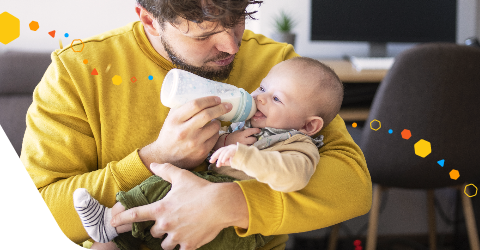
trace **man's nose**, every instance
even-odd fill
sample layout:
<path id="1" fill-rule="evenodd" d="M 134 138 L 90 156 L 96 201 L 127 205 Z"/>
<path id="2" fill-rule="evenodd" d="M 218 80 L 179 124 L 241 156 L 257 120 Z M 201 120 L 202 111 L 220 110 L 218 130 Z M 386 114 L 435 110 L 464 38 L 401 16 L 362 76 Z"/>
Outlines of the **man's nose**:
<path id="1" fill-rule="evenodd" d="M 235 54 L 238 52 L 239 48 L 237 38 L 236 40 L 235 34 L 233 29 L 228 29 L 218 34 L 216 43 L 216 47 L 219 51 L 224 52 L 231 54 Z"/>

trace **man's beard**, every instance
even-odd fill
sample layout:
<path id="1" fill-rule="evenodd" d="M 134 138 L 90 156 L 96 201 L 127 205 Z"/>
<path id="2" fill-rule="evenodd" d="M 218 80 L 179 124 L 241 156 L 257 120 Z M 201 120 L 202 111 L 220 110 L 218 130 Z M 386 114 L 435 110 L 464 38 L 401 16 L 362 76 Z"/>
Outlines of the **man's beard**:
<path id="1" fill-rule="evenodd" d="M 173 64 L 178 68 L 195 74 L 205 78 L 217 81 L 222 81 L 228 79 L 229 76 L 234 66 L 235 59 L 228 65 L 223 66 L 216 70 L 212 67 L 208 66 L 203 66 L 199 67 L 193 66 L 185 62 L 186 61 L 175 53 L 170 45 L 162 37 L 161 41 L 164 47 L 164 48 Z M 225 59 L 231 56 L 231 54 L 225 52 L 221 52 L 218 56 L 207 61 L 207 62 L 220 60 Z M 240 43 L 237 45 L 240 46 Z"/>

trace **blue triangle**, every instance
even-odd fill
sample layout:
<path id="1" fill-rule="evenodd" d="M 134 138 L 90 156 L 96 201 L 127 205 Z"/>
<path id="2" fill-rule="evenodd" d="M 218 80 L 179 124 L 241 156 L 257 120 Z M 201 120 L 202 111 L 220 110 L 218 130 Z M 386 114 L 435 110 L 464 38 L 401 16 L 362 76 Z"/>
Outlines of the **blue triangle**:
<path id="1" fill-rule="evenodd" d="M 442 168 L 444 165 L 445 160 L 443 159 L 437 162 Z"/>

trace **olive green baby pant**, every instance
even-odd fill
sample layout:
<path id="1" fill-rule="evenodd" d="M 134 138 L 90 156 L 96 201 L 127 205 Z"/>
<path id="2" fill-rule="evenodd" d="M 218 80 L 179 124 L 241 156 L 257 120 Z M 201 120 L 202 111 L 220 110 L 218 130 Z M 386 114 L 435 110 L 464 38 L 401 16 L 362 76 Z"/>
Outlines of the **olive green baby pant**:
<path id="1" fill-rule="evenodd" d="M 170 190 L 172 184 L 155 175 L 150 177 L 139 185 L 132 189 L 126 192 L 120 191 L 115 198 L 127 209 L 139 206 L 150 204 L 163 198 Z M 253 250 L 263 246 L 275 236 L 265 236 L 258 234 L 252 235 L 245 237 L 239 237 L 236 233 L 233 227 L 229 227 L 222 230 L 214 240 L 199 248 L 199 250 L 241 250 Z M 140 244 L 144 244 L 153 250 L 163 250 L 161 243 L 166 235 L 162 238 L 154 238 L 150 233 L 150 228 L 154 225 L 155 221 L 146 221 L 148 222 L 133 223 L 132 232 L 126 232 L 121 234 L 113 240 L 120 249 L 125 250 L 129 250 L 140 249 Z M 232 182 L 236 180 L 232 177 L 215 173 L 211 171 L 205 171 L 203 172 L 191 172 L 198 176 L 211 182 L 219 183 L 220 182 Z M 174 249 L 178 250 L 179 246 Z M 191 208 L 192 210 L 197 208 Z"/>

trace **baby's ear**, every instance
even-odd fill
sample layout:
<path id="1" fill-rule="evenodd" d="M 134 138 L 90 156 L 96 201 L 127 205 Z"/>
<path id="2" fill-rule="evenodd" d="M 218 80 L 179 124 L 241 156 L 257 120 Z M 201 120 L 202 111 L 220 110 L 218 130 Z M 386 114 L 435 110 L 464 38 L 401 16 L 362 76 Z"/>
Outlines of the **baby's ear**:
<path id="1" fill-rule="evenodd" d="M 309 136 L 315 135 L 318 132 L 323 128 L 324 122 L 322 118 L 317 116 L 312 116 L 308 118 L 307 119 L 305 125 L 299 131 L 304 133 L 308 135 Z"/>

